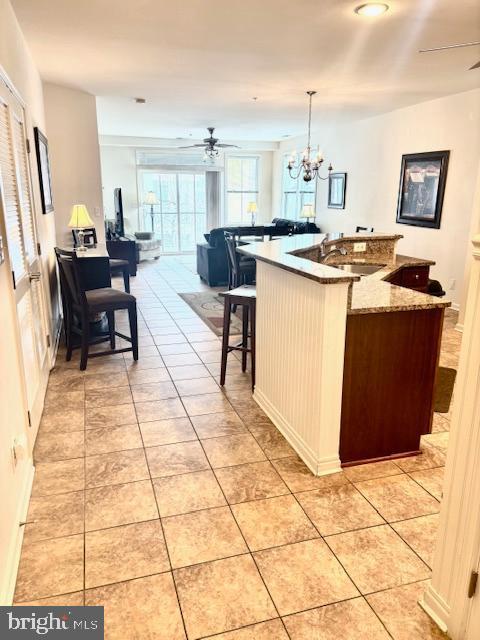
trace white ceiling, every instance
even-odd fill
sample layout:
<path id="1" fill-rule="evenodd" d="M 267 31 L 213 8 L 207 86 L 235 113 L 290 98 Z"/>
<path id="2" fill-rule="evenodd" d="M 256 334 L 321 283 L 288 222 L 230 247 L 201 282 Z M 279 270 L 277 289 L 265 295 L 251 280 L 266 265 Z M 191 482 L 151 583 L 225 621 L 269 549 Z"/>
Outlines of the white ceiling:
<path id="1" fill-rule="evenodd" d="M 476 0 L 390 0 L 390 11 L 374 20 L 355 15 L 353 8 L 363 0 L 188 0 L 183 2 L 160 0 L 11 0 L 44 80 L 76 87 L 98 96 L 99 133 L 109 135 L 204 138 L 206 126 L 216 126 L 218 137 L 234 140 L 277 140 L 306 131 L 306 89 L 317 89 L 312 125 L 331 118 L 349 119 L 366 117 L 419 102 L 480 86 L 480 70 L 466 70 L 480 59 L 480 46 L 419 55 L 418 48 L 480 40 L 480 3 Z M 147 98 L 146 105 L 134 104 L 135 95 Z"/>

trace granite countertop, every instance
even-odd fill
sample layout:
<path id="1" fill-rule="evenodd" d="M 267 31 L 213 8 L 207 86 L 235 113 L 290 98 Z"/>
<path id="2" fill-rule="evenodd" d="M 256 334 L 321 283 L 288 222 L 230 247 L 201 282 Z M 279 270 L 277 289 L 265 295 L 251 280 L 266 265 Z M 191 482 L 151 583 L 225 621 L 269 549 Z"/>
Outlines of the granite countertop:
<path id="1" fill-rule="evenodd" d="M 332 265 L 327 266 L 294 254 L 316 249 L 325 240 L 325 244 L 331 244 L 343 240 L 381 239 L 386 240 L 397 240 L 403 236 L 367 233 L 350 236 L 317 234 L 302 234 L 283 239 L 260 243 L 252 243 L 237 249 L 242 253 L 323 284 L 331 284 L 349 281 L 352 285 L 348 314 L 361 314 L 426 309 L 446 307 L 452 305 L 449 301 L 413 290 L 391 284 L 385 280 L 403 267 L 412 266 L 431 266 L 436 263 L 431 260 L 412 257 L 397 254 L 394 261 L 386 264 L 377 259 L 353 258 L 349 256 L 345 260 L 345 264 L 376 265 L 380 267 L 376 272 L 361 277 L 355 274 L 350 274 Z"/>
<path id="2" fill-rule="evenodd" d="M 318 263 L 301 255 L 302 253 L 319 248 L 322 243 L 327 246 L 333 245 L 340 240 L 346 241 L 379 240 L 397 240 L 404 237 L 400 235 L 375 233 L 360 233 L 347 236 L 341 233 L 332 233 L 328 234 L 299 234 L 269 241 L 249 243 L 238 248 L 238 252 L 254 257 L 258 260 L 266 262 L 324 284 L 332 284 L 342 282 L 354 282 L 360 279 L 358 275 L 346 273 L 334 268 L 333 264 L 327 265 Z"/>
<path id="3" fill-rule="evenodd" d="M 325 237 L 325 234 L 298 234 L 280 239 L 262 242 L 256 242 L 238 247 L 238 251 L 246 255 L 252 256 L 258 260 L 274 265 L 286 270 L 316 281 L 322 284 L 330 284 L 359 281 L 360 277 L 354 274 L 349 274 L 331 266 L 318 263 L 306 258 L 295 255 L 295 252 L 319 247 Z"/>

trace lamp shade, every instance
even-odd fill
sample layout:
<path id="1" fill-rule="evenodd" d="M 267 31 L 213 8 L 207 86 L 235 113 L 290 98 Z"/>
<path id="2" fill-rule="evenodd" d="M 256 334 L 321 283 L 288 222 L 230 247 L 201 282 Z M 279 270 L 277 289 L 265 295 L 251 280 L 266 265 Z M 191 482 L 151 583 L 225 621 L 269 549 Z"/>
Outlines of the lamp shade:
<path id="1" fill-rule="evenodd" d="M 71 217 L 68 226 L 72 228 L 85 229 L 83 228 L 95 227 L 94 223 L 89 214 L 88 210 L 84 204 L 77 204 L 72 207 Z"/>
<path id="2" fill-rule="evenodd" d="M 153 191 L 148 191 L 145 198 L 145 204 L 152 205 L 158 204 L 158 200 L 155 192 Z"/>
<path id="3" fill-rule="evenodd" d="M 256 202 L 252 201 L 248 203 L 247 208 L 247 213 L 255 213 L 258 211 L 258 207 Z"/>
<path id="4" fill-rule="evenodd" d="M 315 218 L 315 213 L 313 204 L 305 204 L 302 209 L 300 215 L 301 218 Z"/>

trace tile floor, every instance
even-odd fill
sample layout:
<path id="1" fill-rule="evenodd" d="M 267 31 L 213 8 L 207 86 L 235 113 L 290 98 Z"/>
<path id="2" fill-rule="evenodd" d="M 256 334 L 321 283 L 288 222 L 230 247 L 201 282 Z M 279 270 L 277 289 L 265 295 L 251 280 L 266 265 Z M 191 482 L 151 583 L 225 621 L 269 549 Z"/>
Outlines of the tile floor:
<path id="1" fill-rule="evenodd" d="M 51 377 L 35 453 L 36 471 L 15 595 L 15 603 L 105 605 L 106 639 L 156 638 L 163 640 L 214 638 L 218 640 L 430 640 L 444 637 L 416 603 L 429 578 L 451 415 L 435 415 L 434 432 L 423 439 L 423 455 L 413 458 L 350 468 L 341 473 L 317 478 L 312 475 L 250 397 L 249 378 L 232 357 L 225 391 L 218 388 L 220 341 L 176 294 L 202 289 L 190 258 L 176 257 L 143 266 L 131 285 L 139 304 L 140 361 L 135 365 L 128 354 L 92 360 L 84 374 L 78 370 L 78 358 L 66 364 L 62 351 Z M 449 311 L 444 328 L 442 364 L 456 367 L 461 335 L 454 330 L 456 315 Z"/>

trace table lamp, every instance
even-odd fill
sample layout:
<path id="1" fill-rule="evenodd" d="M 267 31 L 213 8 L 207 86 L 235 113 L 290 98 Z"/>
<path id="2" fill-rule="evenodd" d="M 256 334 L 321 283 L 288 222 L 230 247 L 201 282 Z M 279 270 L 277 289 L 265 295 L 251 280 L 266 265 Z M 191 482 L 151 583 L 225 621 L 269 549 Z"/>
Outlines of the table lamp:
<path id="1" fill-rule="evenodd" d="M 79 247 L 78 245 L 77 250 L 82 252 L 87 250 L 87 248 L 84 244 L 84 228 L 91 228 L 95 226 L 85 205 L 83 204 L 77 204 L 72 207 L 71 217 L 68 226 L 73 229 L 77 229 L 78 231 Z"/>
<path id="2" fill-rule="evenodd" d="M 315 219 L 315 213 L 313 204 L 304 204 L 299 217 L 307 219 L 307 224 L 309 223 L 309 219 L 311 218 Z"/>
<path id="3" fill-rule="evenodd" d="M 145 199 L 144 203 L 150 206 L 150 211 L 152 228 L 152 232 L 154 232 L 154 205 L 158 204 L 158 200 L 155 192 L 153 191 L 148 191 L 145 197 Z"/>
<path id="4" fill-rule="evenodd" d="M 256 220 L 256 215 L 258 210 L 257 203 L 253 201 L 252 201 L 248 203 L 247 208 L 247 213 L 251 213 L 251 226 L 255 226 Z"/>

